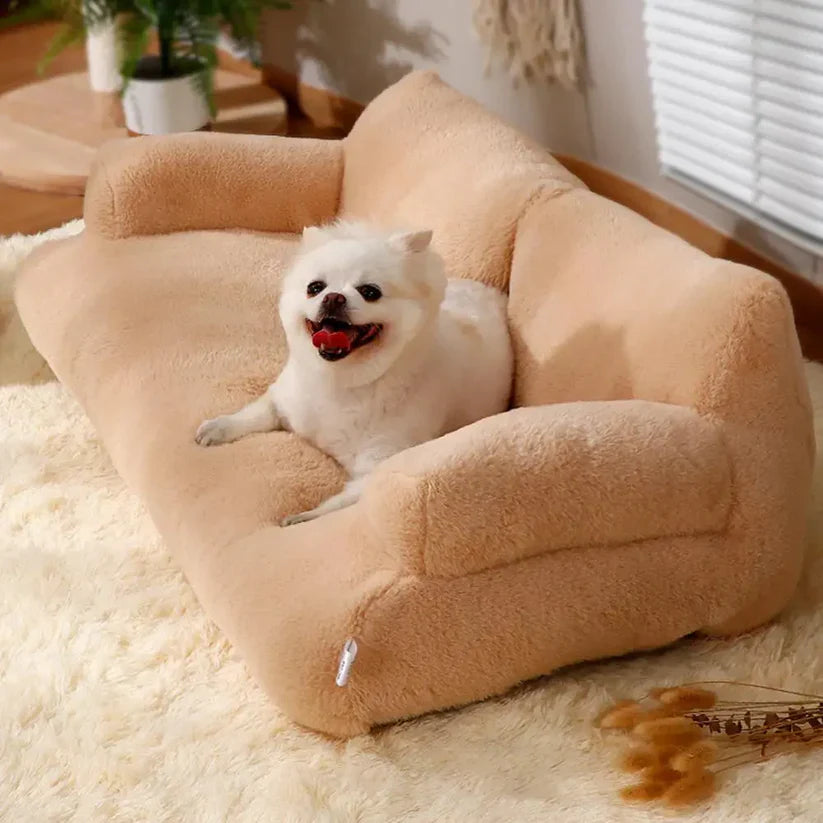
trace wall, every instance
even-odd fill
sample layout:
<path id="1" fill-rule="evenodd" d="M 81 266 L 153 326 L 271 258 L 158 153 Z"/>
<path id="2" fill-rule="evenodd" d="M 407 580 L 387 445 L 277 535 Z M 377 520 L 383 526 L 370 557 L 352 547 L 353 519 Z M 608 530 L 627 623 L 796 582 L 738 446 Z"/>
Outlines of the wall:
<path id="1" fill-rule="evenodd" d="M 478 100 L 527 133 L 559 152 L 589 154 L 590 150 L 585 98 L 578 93 L 524 84 L 516 88 L 502 73 L 485 74 L 485 54 L 474 33 L 471 21 L 472 0 L 298 0 L 294 11 L 269 13 L 263 33 L 263 59 L 297 75 L 305 84 L 334 91 L 364 104 L 413 68 L 435 68 L 445 81 Z"/>
<path id="2" fill-rule="evenodd" d="M 588 77 L 585 93 L 528 85 L 515 86 L 502 72 L 485 73 L 485 54 L 472 29 L 470 0 L 299 0 L 293 11 L 271 13 L 264 28 L 263 59 L 297 75 L 302 82 L 365 103 L 412 68 L 435 68 L 447 82 L 479 101 L 555 151 L 576 156 L 606 168 L 658 194 L 791 269 L 815 278 L 823 275 L 823 265 L 811 255 L 661 175 L 657 166 L 653 114 L 646 66 L 642 24 L 643 0 L 579 0 L 586 41 Z"/>

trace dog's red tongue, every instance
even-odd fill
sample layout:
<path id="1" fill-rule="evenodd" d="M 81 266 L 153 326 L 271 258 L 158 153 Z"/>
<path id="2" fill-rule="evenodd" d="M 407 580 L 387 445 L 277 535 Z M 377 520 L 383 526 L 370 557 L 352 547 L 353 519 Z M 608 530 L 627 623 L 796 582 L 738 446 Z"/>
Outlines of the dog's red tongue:
<path id="1" fill-rule="evenodd" d="M 348 351 L 351 349 L 352 343 L 347 333 L 343 331 L 334 331 L 323 328 L 312 335 L 312 342 L 315 347 L 322 350 L 339 350 Z"/>

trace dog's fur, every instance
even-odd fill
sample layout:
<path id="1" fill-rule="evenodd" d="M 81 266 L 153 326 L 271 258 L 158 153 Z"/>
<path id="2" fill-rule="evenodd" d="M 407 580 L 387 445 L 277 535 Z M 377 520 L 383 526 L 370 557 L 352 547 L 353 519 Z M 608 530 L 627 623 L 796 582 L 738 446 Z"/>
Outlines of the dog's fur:
<path id="1" fill-rule="evenodd" d="M 356 502 L 368 475 L 378 463 L 400 451 L 506 409 L 511 389 L 512 357 L 503 294 L 470 280 L 446 280 L 441 259 L 430 247 L 431 231 L 386 233 L 361 223 L 339 223 L 323 228 L 307 228 L 295 262 L 284 281 L 279 309 L 289 348 L 287 364 L 265 394 L 236 413 L 204 421 L 195 437 L 202 446 L 229 442 L 251 433 L 287 429 L 307 439 L 342 464 L 350 478 L 343 490 L 314 509 L 286 518 L 283 525 L 306 521 Z M 337 322 L 355 342 L 350 349 L 327 351 L 314 340 L 312 332 Z M 383 295 L 368 300 L 359 291 L 366 285 L 377 287 Z"/>

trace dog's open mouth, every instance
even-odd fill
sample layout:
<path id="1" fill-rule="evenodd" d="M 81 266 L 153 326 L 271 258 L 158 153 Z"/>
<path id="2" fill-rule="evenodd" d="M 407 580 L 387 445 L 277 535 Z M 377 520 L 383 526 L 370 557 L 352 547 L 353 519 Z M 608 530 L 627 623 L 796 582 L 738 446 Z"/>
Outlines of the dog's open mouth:
<path id="1" fill-rule="evenodd" d="M 382 329 L 381 325 L 372 323 L 359 325 L 351 324 L 344 321 L 332 318 L 326 318 L 316 323 L 307 318 L 306 326 L 313 343 L 321 357 L 330 361 L 334 361 L 342 359 L 349 355 L 352 351 L 369 343 L 376 339 Z"/>

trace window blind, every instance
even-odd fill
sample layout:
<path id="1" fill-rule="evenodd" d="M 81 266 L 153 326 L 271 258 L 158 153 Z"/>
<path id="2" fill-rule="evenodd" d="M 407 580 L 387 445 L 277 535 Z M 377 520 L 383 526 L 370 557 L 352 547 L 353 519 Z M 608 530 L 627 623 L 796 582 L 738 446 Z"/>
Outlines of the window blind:
<path id="1" fill-rule="evenodd" d="M 823 239 L 823 0 L 645 0 L 644 19 L 659 157 L 664 172 L 700 188 L 767 225 L 777 224 L 794 236 L 810 241 L 818 252 Z"/>

